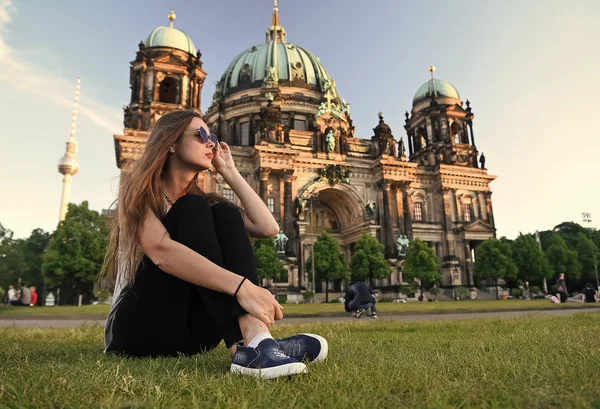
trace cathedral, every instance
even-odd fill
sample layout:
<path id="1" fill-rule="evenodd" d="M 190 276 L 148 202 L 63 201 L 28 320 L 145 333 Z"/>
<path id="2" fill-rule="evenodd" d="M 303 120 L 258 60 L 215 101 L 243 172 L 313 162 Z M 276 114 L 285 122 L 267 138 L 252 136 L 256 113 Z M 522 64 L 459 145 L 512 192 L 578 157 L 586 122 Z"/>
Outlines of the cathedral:
<path id="1" fill-rule="evenodd" d="M 288 282 L 276 284 L 281 288 L 296 287 L 312 288 L 305 266 L 312 244 L 323 230 L 335 238 L 349 263 L 354 244 L 365 231 L 382 244 L 392 272 L 389 279 L 375 281 L 374 286 L 384 287 L 401 284 L 403 257 L 408 241 L 417 238 L 427 242 L 439 258 L 443 287 L 462 286 L 473 287 L 474 248 L 481 242 L 496 236 L 490 185 L 495 178 L 487 173 L 484 156 L 478 152 L 473 129 L 474 116 L 469 100 L 463 103 L 456 88 L 434 76 L 435 67 L 430 66 L 430 79 L 416 90 L 410 111 L 405 112 L 404 132 L 394 134 L 381 113 L 372 135 L 355 135 L 349 103 L 342 98 L 332 77 L 314 54 L 300 46 L 287 42 L 286 31 L 280 24 L 276 0 L 271 23 L 266 31 L 264 43 L 251 46 L 234 58 L 216 85 L 216 90 L 206 110 L 201 112 L 201 93 L 206 75 L 200 53 L 189 36 L 174 26 L 176 16 L 173 11 L 168 15 L 169 25 L 155 28 L 139 46 L 134 60 L 130 64 L 131 101 L 124 109 L 124 132 L 114 137 L 117 166 L 124 172 L 144 144 L 147 131 L 159 117 L 174 110 L 193 109 L 201 113 L 212 132 L 230 145 L 238 170 L 255 189 L 273 214 L 287 240 L 279 254 L 288 271 Z M 219 174 L 209 170 L 198 179 L 204 191 L 214 191 L 239 204 L 237 197 Z M 330 291 L 341 291 L 343 283 L 331 283 Z M 315 291 L 323 292 L 325 283 L 316 282 Z"/>

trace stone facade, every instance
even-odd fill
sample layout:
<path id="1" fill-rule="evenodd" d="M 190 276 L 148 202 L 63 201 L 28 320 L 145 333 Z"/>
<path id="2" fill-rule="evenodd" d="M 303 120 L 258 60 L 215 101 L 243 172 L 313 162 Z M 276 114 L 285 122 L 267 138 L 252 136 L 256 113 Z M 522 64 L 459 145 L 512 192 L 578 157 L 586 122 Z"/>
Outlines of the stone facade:
<path id="1" fill-rule="evenodd" d="M 468 100 L 465 108 L 453 86 L 432 77 L 415 96 L 411 112 L 405 114 L 406 145 L 403 138 L 395 136 L 381 114 L 372 135 L 355 136 L 349 105 L 338 94 L 334 81 L 324 69 L 317 70 L 312 77 L 288 56 L 286 60 L 266 59 L 263 65 L 247 64 L 238 69 L 230 67 L 217 84 L 217 90 L 204 118 L 213 132 L 229 144 L 240 172 L 271 209 L 282 230 L 289 239 L 283 260 L 289 270 L 288 282 L 281 286 L 310 287 L 304 264 L 309 256 L 311 243 L 324 230 L 337 240 L 349 263 L 354 244 L 365 231 L 384 244 L 385 254 L 394 270 L 389 280 L 378 280 L 377 286 L 393 285 L 402 282 L 397 240 L 401 237 L 418 238 L 429 243 L 441 260 L 442 285 L 473 285 L 473 249 L 482 241 L 496 236 L 490 186 L 495 177 L 487 174 L 484 157 L 477 151 L 473 131 L 473 114 Z M 183 51 L 165 48 L 144 48 L 142 44 L 132 65 L 132 99 L 125 111 L 125 135 L 114 135 L 118 166 L 135 159 L 135 150 L 143 146 L 146 129 L 162 114 L 171 110 L 200 108 L 200 94 L 205 76 L 199 56 L 187 55 Z M 239 203 L 237 198 L 219 175 L 209 170 L 199 177 L 200 187 L 206 191 L 215 191 Z M 267 31 L 267 44 L 275 50 L 282 45 L 292 51 L 295 46 L 287 43 L 275 8 L 272 26 Z M 161 100 L 164 81 L 170 77 L 175 85 L 169 102 Z M 256 46 L 247 51 L 249 58 L 260 49 Z M 260 80 L 256 80 L 256 69 L 265 71 Z M 331 289 L 339 292 L 342 283 L 335 283 Z M 321 63 L 310 53 L 314 66 Z M 317 291 L 323 290 L 322 283 L 317 283 Z"/>

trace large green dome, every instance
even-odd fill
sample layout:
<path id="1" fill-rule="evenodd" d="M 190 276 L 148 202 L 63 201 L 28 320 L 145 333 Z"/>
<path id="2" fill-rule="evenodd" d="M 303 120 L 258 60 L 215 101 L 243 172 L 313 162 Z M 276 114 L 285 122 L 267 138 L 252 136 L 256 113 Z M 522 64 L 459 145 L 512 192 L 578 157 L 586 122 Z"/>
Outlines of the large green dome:
<path id="1" fill-rule="evenodd" d="M 416 93 L 413 99 L 413 106 L 421 102 L 432 98 L 445 97 L 452 98 L 460 100 L 459 94 L 455 87 L 445 81 L 438 79 L 432 78 L 420 87 Z"/>
<path id="2" fill-rule="evenodd" d="M 191 54 L 196 55 L 196 49 L 191 38 L 186 34 L 184 32 L 173 27 L 173 22 L 175 19 L 175 14 L 172 10 L 169 15 L 170 23 L 170 27 L 163 26 L 159 26 L 152 31 L 143 44 L 147 47 L 167 47 L 181 50 Z"/>
<path id="3" fill-rule="evenodd" d="M 256 45 L 244 51 L 235 58 L 223 75 L 217 89 L 224 96 L 243 90 L 253 88 L 261 88 L 270 70 L 274 67 L 279 85 L 284 85 L 304 87 L 320 92 L 325 92 L 327 88 L 334 85 L 333 80 L 321 63 L 320 59 L 304 48 L 290 43 L 275 41 L 271 41 L 265 44 Z M 335 89 L 333 94 L 339 98 Z"/>

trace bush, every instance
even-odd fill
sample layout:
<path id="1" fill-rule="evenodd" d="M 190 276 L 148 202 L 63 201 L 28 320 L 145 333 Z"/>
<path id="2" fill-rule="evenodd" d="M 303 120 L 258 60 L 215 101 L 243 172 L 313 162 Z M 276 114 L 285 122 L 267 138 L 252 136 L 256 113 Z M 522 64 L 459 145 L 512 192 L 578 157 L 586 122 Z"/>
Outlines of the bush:
<path id="1" fill-rule="evenodd" d="M 0 288 L 0 303 L 3 303 L 4 302 L 4 298 L 6 294 L 6 292 L 1 286 Z"/>
<path id="2" fill-rule="evenodd" d="M 469 291 L 466 287 L 460 286 L 455 288 L 455 295 L 457 300 L 465 300 L 469 298 Z"/>
<path id="3" fill-rule="evenodd" d="M 376 302 L 392 302 L 393 300 L 393 298 L 389 297 L 383 297 L 377 300 L 379 301 Z"/>
<path id="4" fill-rule="evenodd" d="M 279 295 L 275 297 L 279 304 L 285 304 L 287 301 L 287 296 L 285 295 Z"/>
<path id="5" fill-rule="evenodd" d="M 540 287 L 536 286 L 532 286 L 531 288 L 530 286 L 530 292 L 535 295 L 539 294 L 540 292 L 541 294 L 541 290 Z"/>
<path id="6" fill-rule="evenodd" d="M 98 301 L 99 302 L 105 302 L 108 300 L 109 296 L 109 291 L 107 290 L 96 290 L 95 292 L 94 290 L 94 295 Z"/>
<path id="7" fill-rule="evenodd" d="M 523 292 L 524 291 L 520 288 L 514 288 L 510 290 L 510 293 L 513 297 L 518 298 L 522 296 Z"/>
<path id="8" fill-rule="evenodd" d="M 412 284 L 410 285 L 403 286 L 400 288 L 400 292 L 408 297 L 409 297 L 415 293 L 416 289 L 416 285 Z"/>
<path id="9" fill-rule="evenodd" d="M 558 286 L 555 284 L 550 287 L 550 294 L 551 294 L 555 295 L 554 294 L 558 293 Z"/>
<path id="10" fill-rule="evenodd" d="M 429 292 L 432 296 L 437 297 L 439 295 L 441 291 L 439 287 L 432 287 L 429 291 Z"/>
<path id="11" fill-rule="evenodd" d="M 339 299 L 334 299 L 336 298 L 332 299 L 328 302 L 331 303 L 340 303 Z"/>
<path id="12" fill-rule="evenodd" d="M 311 300 L 314 296 L 314 292 L 310 291 L 303 291 L 302 294 L 304 301 L 307 301 Z"/>

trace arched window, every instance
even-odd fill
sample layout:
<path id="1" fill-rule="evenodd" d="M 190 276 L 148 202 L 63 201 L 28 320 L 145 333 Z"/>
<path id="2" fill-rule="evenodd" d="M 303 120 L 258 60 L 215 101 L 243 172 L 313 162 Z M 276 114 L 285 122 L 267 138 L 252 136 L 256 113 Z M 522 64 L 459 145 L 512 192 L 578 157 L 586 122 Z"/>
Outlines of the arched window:
<path id="1" fill-rule="evenodd" d="M 425 197 L 420 193 L 416 193 L 412 196 L 413 212 L 413 220 L 418 221 L 426 221 L 426 210 Z"/>
<path id="2" fill-rule="evenodd" d="M 461 127 L 459 123 L 457 122 L 453 122 L 451 126 L 451 138 L 453 143 L 461 143 Z"/>
<path id="3" fill-rule="evenodd" d="M 176 104 L 178 99 L 177 90 L 177 84 L 176 80 L 172 77 L 167 77 L 160 83 L 159 92 L 159 101 L 166 103 Z"/>

